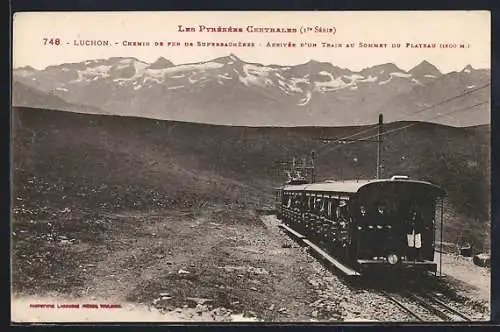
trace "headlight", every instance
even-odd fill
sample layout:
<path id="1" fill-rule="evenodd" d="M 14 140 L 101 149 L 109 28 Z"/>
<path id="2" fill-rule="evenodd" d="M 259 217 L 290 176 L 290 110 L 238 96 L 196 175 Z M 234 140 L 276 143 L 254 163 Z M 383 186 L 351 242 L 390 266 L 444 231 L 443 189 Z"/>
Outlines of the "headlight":
<path id="1" fill-rule="evenodd" d="M 388 255 L 387 259 L 389 263 L 389 264 L 394 265 L 398 262 L 398 256 L 394 254 L 389 254 L 391 255 Z"/>

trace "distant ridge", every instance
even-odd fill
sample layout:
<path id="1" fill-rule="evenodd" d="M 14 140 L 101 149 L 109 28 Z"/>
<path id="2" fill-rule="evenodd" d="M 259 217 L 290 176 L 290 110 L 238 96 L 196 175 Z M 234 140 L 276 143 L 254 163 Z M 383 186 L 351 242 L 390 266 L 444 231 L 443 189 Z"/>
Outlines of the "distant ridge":
<path id="1" fill-rule="evenodd" d="M 375 122 L 379 113 L 383 113 L 387 121 L 402 119 L 437 122 L 454 126 L 467 126 L 490 123 L 489 104 L 467 111 L 441 117 L 441 113 L 457 110 L 463 107 L 491 99 L 487 90 L 468 95 L 459 101 L 428 110 L 414 117 L 414 113 L 420 109 L 490 82 L 491 76 L 489 69 L 475 69 L 468 65 L 460 71 L 443 74 L 426 59 L 408 71 L 403 70 L 392 63 L 379 64 L 356 71 L 312 59 L 305 63 L 293 66 L 267 65 L 245 62 L 232 53 L 209 61 L 186 64 L 174 64 L 165 57 L 160 57 L 151 64 L 132 57 L 116 57 L 50 66 L 40 71 L 28 66 L 15 69 L 13 74 L 14 80 L 43 93 L 50 94 L 72 105 L 88 105 L 112 114 L 182 121 L 247 126 L 338 126 L 370 124 Z M 29 106 L 29 98 L 25 98 L 24 105 Z"/>

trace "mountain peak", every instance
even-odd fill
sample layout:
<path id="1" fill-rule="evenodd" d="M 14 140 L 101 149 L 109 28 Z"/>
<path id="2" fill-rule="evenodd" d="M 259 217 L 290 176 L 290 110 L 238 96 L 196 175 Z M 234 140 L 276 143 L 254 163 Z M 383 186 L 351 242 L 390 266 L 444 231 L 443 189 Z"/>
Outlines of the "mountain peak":
<path id="1" fill-rule="evenodd" d="M 25 66 L 19 67 L 14 70 L 21 70 L 32 71 L 36 71 L 36 69 L 31 66 L 27 65 Z"/>
<path id="2" fill-rule="evenodd" d="M 124 60 L 136 61 L 140 62 L 141 61 L 134 57 L 111 57 L 107 60 L 110 61 L 126 61 Z"/>
<path id="3" fill-rule="evenodd" d="M 319 61 L 312 59 L 311 59 L 304 64 L 306 65 L 312 65 L 325 66 L 325 65 L 329 66 L 333 66 L 333 64 L 329 62 Z"/>
<path id="4" fill-rule="evenodd" d="M 462 72 L 469 73 L 473 71 L 475 69 L 469 64 L 466 66 L 465 66 L 463 70 L 462 71 Z"/>
<path id="5" fill-rule="evenodd" d="M 227 64 L 235 62 L 244 62 L 234 54 L 232 53 L 229 54 L 229 55 L 217 58 L 212 61 L 214 61 L 220 63 Z"/>
<path id="6" fill-rule="evenodd" d="M 432 76 L 437 77 L 442 76 L 442 74 L 437 67 L 432 64 L 426 60 L 425 60 L 420 63 L 411 69 L 409 72 L 411 74 L 415 77 L 425 77 L 427 74 L 427 77 Z"/>
<path id="7" fill-rule="evenodd" d="M 387 71 L 394 72 L 404 72 L 404 70 L 400 69 L 398 66 L 391 62 L 392 63 L 387 63 L 379 65 L 373 66 L 372 68 L 382 69 Z"/>
<path id="8" fill-rule="evenodd" d="M 391 73 L 396 72 L 400 72 L 405 73 L 405 71 L 396 66 L 394 63 L 387 63 L 383 64 L 377 65 L 363 69 L 361 72 L 364 75 L 370 75 L 382 77 L 388 76 Z"/>
<path id="9" fill-rule="evenodd" d="M 163 57 L 159 57 L 157 60 L 147 67 L 150 69 L 160 69 L 167 68 L 175 66 L 174 65 L 171 61 Z"/>
<path id="10" fill-rule="evenodd" d="M 234 61 L 241 61 L 234 53 L 230 53 L 229 58 L 233 60 Z"/>

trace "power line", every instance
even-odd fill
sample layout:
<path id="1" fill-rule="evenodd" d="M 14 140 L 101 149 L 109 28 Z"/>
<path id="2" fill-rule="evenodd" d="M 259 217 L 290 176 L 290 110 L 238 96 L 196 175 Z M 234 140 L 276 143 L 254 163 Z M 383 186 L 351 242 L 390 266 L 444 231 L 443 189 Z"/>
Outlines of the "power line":
<path id="1" fill-rule="evenodd" d="M 335 139 L 328 139 L 337 143 L 341 142 L 344 144 L 349 144 L 356 143 L 364 141 L 365 142 L 375 137 L 379 140 L 384 136 L 404 129 L 412 127 L 421 123 L 419 122 L 398 128 L 393 129 L 385 132 L 354 140 L 351 140 L 349 143 L 347 140 L 360 135 L 368 132 L 380 126 L 380 122 L 363 130 L 347 136 L 341 138 Z M 447 103 L 460 98 L 467 95 L 483 89 L 491 85 L 492 84 L 488 83 L 484 85 L 467 91 L 459 95 L 457 95 L 441 101 L 435 104 L 431 105 L 412 113 L 402 115 L 403 117 L 412 116 L 419 114 L 428 110 Z M 463 111 L 485 104 L 489 103 L 489 101 L 485 101 L 480 103 L 442 114 L 435 116 L 423 121 L 427 121 L 442 117 L 453 113 L 457 113 Z M 331 152 L 339 148 L 343 145 L 338 145 L 329 150 Z M 326 145 L 322 148 L 327 148 L 331 146 Z M 323 149 L 319 148 L 316 151 L 316 153 Z M 395 121 L 398 121 L 398 117 Z"/>
<path id="2" fill-rule="evenodd" d="M 324 139 L 331 141 L 327 143 L 337 142 L 337 143 L 341 141 L 345 141 L 354 137 L 373 130 L 374 128 L 375 130 L 378 126 L 378 124 L 374 124 L 376 125 L 371 125 L 371 126 L 361 131 L 355 133 L 351 135 L 339 138 L 331 139 Z M 323 149 L 321 148 L 330 147 L 327 145 L 324 146 L 319 148 L 314 151 L 317 153 Z"/>
<path id="3" fill-rule="evenodd" d="M 344 144 L 340 144 L 333 147 L 329 150 L 330 153 L 340 148 L 344 145 L 361 142 L 365 142 L 370 139 L 376 137 L 380 137 L 397 132 L 417 125 L 423 122 L 418 122 L 414 123 L 401 127 L 397 128 L 378 134 L 362 138 L 359 140 L 348 142 L 344 142 Z M 427 121 L 436 119 L 453 113 L 457 113 L 465 111 L 489 103 L 489 101 L 485 101 L 470 106 L 464 107 L 460 109 L 450 111 L 427 119 Z"/>
<path id="4" fill-rule="evenodd" d="M 403 117 L 412 116 L 419 114 L 433 108 L 444 104 L 462 97 L 464 96 L 483 89 L 491 85 L 488 83 L 484 85 L 476 88 L 470 89 L 462 94 L 451 97 L 445 100 L 439 102 L 430 106 L 428 106 L 415 112 L 403 115 Z M 349 139 L 356 136 L 360 135 L 378 127 L 378 124 L 376 124 L 366 129 L 348 136 L 333 140 L 331 140 L 337 142 Z M 358 140 L 350 142 L 345 142 L 342 144 L 350 144 L 355 143 L 362 140 L 364 141 L 378 136 L 379 135 L 373 135 L 368 137 L 362 138 Z M 474 105 L 470 107 L 475 107 L 485 103 L 480 103 L 479 105 Z M 397 121 L 401 118 L 397 118 L 393 121 Z M 316 152 L 320 151 L 321 149 L 320 147 Z M 381 135 L 383 135 L 390 132 L 386 132 Z M 435 118 L 431 118 L 430 121 Z M 402 128 L 398 130 L 405 129 Z"/>
<path id="5" fill-rule="evenodd" d="M 479 103 L 449 112 L 427 119 L 426 121 L 432 120 L 451 114 L 460 112 L 480 106 L 484 104 L 488 104 L 489 102 L 490 101 L 485 101 L 480 103 Z M 382 136 L 402 130 L 419 124 L 422 122 L 416 122 L 418 123 L 413 123 L 405 126 L 393 129 L 380 134 L 380 136 Z M 365 137 L 360 140 L 364 140 L 362 141 L 373 138 L 379 136 L 377 135 L 373 135 L 371 136 Z M 356 143 L 358 141 L 355 141 L 351 142 L 345 143 L 348 144 Z"/>
<path id="6" fill-rule="evenodd" d="M 402 119 L 402 117 L 412 116 L 418 114 L 419 114 L 425 111 L 449 102 L 462 97 L 490 86 L 490 83 L 488 83 L 484 85 L 483 86 L 472 89 L 470 89 L 467 91 L 461 94 L 447 99 L 432 105 L 416 111 L 416 112 L 401 115 L 403 116 L 398 118 L 397 118 L 393 121 L 397 121 L 401 119 Z"/>
<path id="7" fill-rule="evenodd" d="M 377 128 L 378 124 L 374 124 L 376 125 L 373 125 L 368 128 L 357 133 L 353 134 L 349 136 L 343 137 L 338 139 L 339 141 L 344 140 L 346 140 L 355 136 L 357 136 L 372 130 L 376 128 Z"/>
<path id="8" fill-rule="evenodd" d="M 427 121 L 436 119 L 456 112 L 456 113 L 460 112 L 480 106 L 484 104 L 488 104 L 490 102 L 488 101 L 483 101 L 485 102 L 478 103 L 473 105 L 449 112 L 427 119 Z M 378 134 L 370 136 L 361 138 L 361 139 L 355 141 L 347 142 L 344 143 L 333 147 L 332 148 L 332 149 L 328 151 L 331 152 L 342 147 L 343 145 L 347 145 L 360 142 L 365 142 L 366 140 L 374 138 L 378 136 Z M 418 123 L 413 123 L 405 126 L 386 131 L 380 134 L 380 136 L 384 136 L 392 133 L 412 127 L 422 123 L 420 122 L 416 122 Z"/>

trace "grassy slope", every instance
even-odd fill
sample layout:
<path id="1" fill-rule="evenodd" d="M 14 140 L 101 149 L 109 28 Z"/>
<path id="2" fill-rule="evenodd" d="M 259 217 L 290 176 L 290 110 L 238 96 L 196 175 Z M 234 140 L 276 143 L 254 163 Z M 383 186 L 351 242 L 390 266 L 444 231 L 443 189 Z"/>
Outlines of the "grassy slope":
<path id="1" fill-rule="evenodd" d="M 25 207 L 42 208 L 76 208 L 91 211 L 113 211 L 201 205 L 211 202 L 257 206 L 271 201 L 270 187 L 279 183 L 272 168 L 275 161 L 295 155 L 302 158 L 314 148 L 318 151 L 318 178 L 371 178 L 375 172 L 375 143 L 359 143 L 337 147 L 324 146 L 313 138 L 321 136 L 343 137 L 360 129 L 353 127 L 331 128 L 257 128 L 216 126 L 144 119 L 44 111 L 20 108 L 15 110 L 14 165 L 14 197 L 20 197 Z M 483 242 L 484 229 L 489 228 L 489 139 L 490 131 L 487 127 L 457 128 L 423 123 L 387 136 L 383 147 L 384 171 L 386 175 L 403 174 L 430 180 L 443 186 L 448 192 L 446 237 L 452 241 L 458 233 L 471 236 L 476 243 Z M 387 125 L 386 131 L 405 124 L 399 123 Z M 20 214 L 20 201 L 16 200 L 16 211 Z"/>

